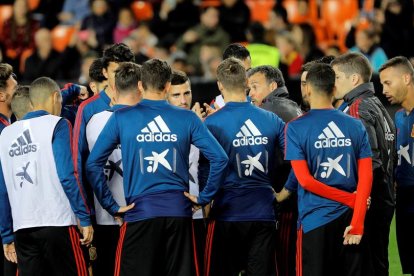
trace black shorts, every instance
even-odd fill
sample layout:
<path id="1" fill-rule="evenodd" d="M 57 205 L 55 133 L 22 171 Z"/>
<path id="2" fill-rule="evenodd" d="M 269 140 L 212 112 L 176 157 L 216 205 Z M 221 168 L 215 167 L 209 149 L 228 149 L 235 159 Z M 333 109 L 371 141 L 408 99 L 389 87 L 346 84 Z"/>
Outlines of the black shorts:
<path id="1" fill-rule="evenodd" d="M 276 238 L 276 254 L 277 268 L 278 276 L 288 276 L 295 275 L 296 267 L 296 250 L 297 228 L 297 219 L 298 217 L 297 210 L 284 210 L 279 212 L 278 219 L 278 226 Z"/>
<path id="2" fill-rule="evenodd" d="M 276 275 L 275 248 L 276 227 L 275 222 L 238 222 L 216 221 L 210 221 L 208 228 L 206 245 L 205 260 L 205 276 L 219 276 L 223 275 L 230 276 L 238 276 L 240 271 L 244 270 L 249 275 L 259 276 Z"/>
<path id="3" fill-rule="evenodd" d="M 193 219 L 192 222 L 192 226 L 193 230 L 192 234 L 193 240 L 194 254 L 196 262 L 195 263 L 196 275 L 203 275 L 204 267 L 204 255 L 206 240 L 207 229 L 206 224 L 206 220 L 204 219 Z"/>
<path id="4" fill-rule="evenodd" d="M 193 254 L 191 218 L 168 218 L 154 218 L 136 222 L 124 223 L 120 231 L 120 236 L 116 256 L 115 271 L 114 275 L 131 276 L 139 275 L 144 276 L 160 275 L 167 276 L 191 276 L 196 274 Z"/>
<path id="5" fill-rule="evenodd" d="M 413 233 L 414 229 L 412 226 L 414 219 L 414 212 L 412 208 L 414 196 L 414 189 L 403 189 L 405 190 L 398 189 L 397 192 L 396 217 L 396 232 L 398 248 L 402 270 L 403 274 L 414 274 L 414 237 Z"/>
<path id="6" fill-rule="evenodd" d="M 297 264 L 298 270 L 298 275 L 302 276 L 330 276 L 334 275 L 339 276 L 362 276 L 362 265 L 363 243 L 356 245 L 343 245 L 343 234 L 346 227 L 349 226 L 352 218 L 352 210 L 349 210 L 341 216 L 327 224 L 305 233 L 298 234 L 298 260 L 302 262 Z"/>
<path id="7" fill-rule="evenodd" d="M 21 276 L 67 275 L 88 276 L 87 269 L 80 245 L 78 232 L 74 226 L 67 226 L 65 227 L 41 227 L 22 229 L 15 232 L 15 243 L 18 261 L 18 269 Z"/>
<path id="8" fill-rule="evenodd" d="M 119 238 L 120 228 L 118 225 L 96 225 L 94 233 L 94 243 L 93 243 L 96 248 L 97 256 L 96 260 L 92 262 L 93 269 L 94 275 L 105 276 L 114 276 L 115 265 L 116 251 L 118 243 Z"/>

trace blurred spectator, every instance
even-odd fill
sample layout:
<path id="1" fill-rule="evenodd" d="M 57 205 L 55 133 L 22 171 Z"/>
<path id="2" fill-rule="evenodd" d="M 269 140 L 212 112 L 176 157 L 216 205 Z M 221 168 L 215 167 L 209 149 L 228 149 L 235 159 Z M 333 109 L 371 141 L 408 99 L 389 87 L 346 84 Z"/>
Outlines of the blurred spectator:
<path id="1" fill-rule="evenodd" d="M 216 70 L 221 61 L 222 50 L 219 45 L 209 43 L 205 43 L 207 44 L 202 45 L 200 51 L 200 60 L 203 74 L 203 78 L 206 80 L 216 80 Z"/>
<path id="2" fill-rule="evenodd" d="M 290 29 L 290 25 L 289 24 L 287 10 L 280 4 L 275 4 L 272 10 L 269 11 L 269 20 L 266 26 L 267 33 L 266 34 L 266 41 L 270 44 L 272 45 L 276 43 L 275 40 L 275 36 L 279 33 L 281 33 Z"/>
<path id="3" fill-rule="evenodd" d="M 91 5 L 92 14 L 91 14 L 84 19 L 82 23 L 81 29 L 83 32 L 85 37 L 89 36 L 91 31 L 96 34 L 96 39 L 100 47 L 104 47 L 104 45 L 112 44 L 113 40 L 113 31 L 115 24 L 115 19 L 112 13 L 108 8 L 108 4 L 106 0 L 92 0 Z"/>
<path id="4" fill-rule="evenodd" d="M 99 56 L 98 53 L 94 52 L 95 51 L 90 51 L 82 57 L 81 68 L 81 70 L 79 78 L 78 83 L 82 85 L 87 85 L 91 82 L 89 72 L 90 67 L 95 60 L 100 57 Z"/>
<path id="5" fill-rule="evenodd" d="M 246 41 L 246 35 L 245 31 L 249 25 L 250 21 L 250 9 L 246 4 L 244 0 L 221 0 L 222 4 L 219 6 L 220 20 L 220 25 L 230 36 L 230 42 L 242 42 Z"/>
<path id="6" fill-rule="evenodd" d="M 383 5 L 385 21 L 382 27 L 383 29 L 381 39 L 381 45 L 389 58 L 391 58 L 399 55 L 408 56 L 414 56 L 414 47 L 413 49 L 414 42 L 413 19 L 413 0 L 383 0 Z"/>
<path id="7" fill-rule="evenodd" d="M 154 55 L 154 47 L 158 42 L 158 38 L 150 31 L 149 26 L 147 22 L 141 22 L 136 29 L 132 31 L 128 37 L 123 40 L 126 45 L 131 48 L 135 56 L 135 63 L 141 64 L 147 60 Z"/>
<path id="8" fill-rule="evenodd" d="M 172 53 L 169 59 L 170 59 L 170 63 L 172 70 L 177 70 L 181 71 L 186 72 L 188 71 L 187 56 L 183 51 L 177 51 L 173 53 Z"/>
<path id="9" fill-rule="evenodd" d="M 248 44 L 247 48 L 250 53 L 251 59 L 251 66 L 254 67 L 262 65 L 270 65 L 278 68 L 280 61 L 280 54 L 279 49 L 273 46 L 269 45 L 265 42 L 265 30 L 263 26 L 260 22 L 253 22 L 249 27 L 247 36 L 249 44 Z"/>
<path id="10" fill-rule="evenodd" d="M 34 42 L 34 34 L 39 27 L 38 21 L 31 19 L 26 0 L 15 0 L 13 7 L 13 16 L 4 23 L 2 33 L 2 40 L 4 52 L 4 57 L 5 61 L 14 67 L 17 74 L 20 63 L 20 57 L 25 50 L 34 50 L 35 45 Z"/>
<path id="11" fill-rule="evenodd" d="M 282 66 L 280 66 L 282 72 L 286 73 L 287 71 L 287 76 L 292 77 L 299 75 L 301 72 L 301 68 L 303 64 L 303 60 L 298 51 L 298 47 L 295 41 L 292 36 L 289 32 L 283 32 L 285 33 L 278 34 L 276 40 L 276 45 L 280 52 L 281 56 L 281 62 L 284 67 L 282 71 Z"/>
<path id="12" fill-rule="evenodd" d="M 38 7 L 34 10 L 31 12 L 36 15 L 41 23 L 40 26 L 43 27 L 47 28 L 50 30 L 54 28 L 55 26 L 59 24 L 58 14 L 62 11 L 64 0 L 40 0 L 39 3 Z"/>
<path id="13" fill-rule="evenodd" d="M 65 0 L 64 5 L 62 11 L 58 14 L 58 18 L 61 24 L 67 25 L 71 25 L 80 24 L 86 16 L 90 15 L 89 1 L 87 0 Z"/>
<path id="14" fill-rule="evenodd" d="M 194 26 L 199 22 L 199 11 L 198 7 L 194 5 L 192 0 L 163 0 L 160 8 L 159 13 L 156 13 L 151 23 L 151 30 L 156 34 L 159 39 L 164 41 L 170 46 L 176 41 L 177 37 L 181 36 L 185 31 Z"/>
<path id="15" fill-rule="evenodd" d="M 316 43 L 316 37 L 313 28 L 310 24 L 306 23 L 297 24 L 293 25 L 292 30 L 292 35 L 296 42 L 299 47 L 299 52 L 303 59 L 305 63 L 322 58 L 324 54 L 318 47 Z"/>
<path id="16" fill-rule="evenodd" d="M 188 55 L 188 63 L 194 68 L 193 73 L 197 74 L 201 74 L 200 62 L 199 58 L 200 54 L 200 49 L 203 44 L 215 44 L 219 46 L 222 51 L 229 43 L 229 36 L 219 25 L 219 11 L 213 7 L 209 7 L 201 11 L 200 24 L 186 31 L 182 37 L 177 41 L 176 45 L 178 49 L 185 51 Z"/>
<path id="17" fill-rule="evenodd" d="M 118 21 L 116 26 L 113 32 L 113 39 L 114 43 L 118 43 L 122 42 L 125 38 L 129 36 L 132 31 L 136 28 L 137 24 L 135 20 L 135 18 L 130 8 L 123 8 L 119 11 L 118 16 Z"/>
<path id="18" fill-rule="evenodd" d="M 379 46 L 378 41 L 378 37 L 375 31 L 371 29 L 364 29 L 356 32 L 356 36 L 355 38 L 356 42 L 355 46 L 349 49 L 352 52 L 359 52 L 365 55 L 369 60 L 374 72 L 377 73 L 382 64 L 384 64 L 388 59 L 383 49 Z"/>
<path id="19" fill-rule="evenodd" d="M 152 59 L 153 58 L 158 59 L 166 61 L 169 61 L 170 57 L 170 53 L 169 49 L 165 44 L 164 42 L 160 41 L 154 46 L 154 51 Z"/>
<path id="20" fill-rule="evenodd" d="M 130 36 L 126 38 L 121 42 L 123 43 L 129 47 L 133 53 L 135 58 L 135 62 L 138 64 L 141 64 L 149 59 L 149 57 L 144 54 L 140 51 L 141 49 L 139 46 L 137 39 L 136 39 L 132 36 Z"/>
<path id="21" fill-rule="evenodd" d="M 325 50 L 325 56 L 330 56 L 337 57 L 342 54 L 341 53 L 339 46 L 335 44 L 330 44 L 330 46 L 329 44 Z"/>

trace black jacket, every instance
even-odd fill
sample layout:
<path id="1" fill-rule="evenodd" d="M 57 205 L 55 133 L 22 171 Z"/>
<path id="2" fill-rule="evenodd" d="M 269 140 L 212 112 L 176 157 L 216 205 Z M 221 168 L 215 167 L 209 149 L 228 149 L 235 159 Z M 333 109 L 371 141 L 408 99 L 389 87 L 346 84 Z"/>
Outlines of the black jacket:
<path id="1" fill-rule="evenodd" d="M 373 156 L 372 157 L 374 176 L 371 196 L 372 200 L 371 209 L 381 209 L 394 205 L 393 176 L 394 165 L 395 143 L 396 132 L 394 123 L 387 111 L 380 101 L 375 95 L 374 87 L 372 83 L 365 83 L 355 88 L 345 95 L 344 100 L 349 106 L 346 112 L 353 117 L 360 119 L 366 128 Z"/>

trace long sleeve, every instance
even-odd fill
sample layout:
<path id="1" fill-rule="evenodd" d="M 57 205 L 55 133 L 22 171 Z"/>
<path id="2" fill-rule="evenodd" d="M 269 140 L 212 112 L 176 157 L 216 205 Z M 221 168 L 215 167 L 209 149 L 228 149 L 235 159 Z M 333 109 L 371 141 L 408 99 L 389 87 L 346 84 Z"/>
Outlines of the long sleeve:
<path id="1" fill-rule="evenodd" d="M 367 209 L 367 200 L 370 194 L 372 186 L 373 175 L 372 164 L 372 158 L 364 158 L 359 160 L 358 161 L 358 183 L 354 209 L 353 216 L 351 222 L 352 229 L 349 233 L 354 234 L 362 235 L 364 228 L 364 222 Z"/>
<path id="2" fill-rule="evenodd" d="M 104 167 L 110 155 L 120 142 L 119 135 L 119 130 L 117 126 L 116 115 L 113 114 L 100 134 L 86 162 L 86 170 L 89 182 L 92 186 L 95 194 L 102 207 L 107 210 L 110 214 L 114 215 L 118 211 L 120 207 L 115 201 L 111 192 L 108 187 L 106 178 L 104 172 Z"/>
<path id="3" fill-rule="evenodd" d="M 63 106 L 67 105 L 76 100 L 80 93 L 80 86 L 76 84 L 71 83 L 67 83 L 61 91 L 62 97 L 62 106 Z"/>
<path id="4" fill-rule="evenodd" d="M 292 167 L 300 185 L 306 190 L 322 197 L 339 202 L 351 208 L 354 208 L 355 200 L 355 194 L 346 192 L 336 188 L 331 187 L 315 179 L 310 173 L 306 160 L 291 160 Z"/>
<path id="5" fill-rule="evenodd" d="M 3 171 L 1 164 L 0 165 L 0 230 L 3 244 L 7 244 L 13 242 L 14 239 L 13 234 L 13 224 L 11 211 L 11 207 L 9 201 L 8 195 L 4 178 Z"/>
<path id="6" fill-rule="evenodd" d="M 193 122 L 192 138 L 192 142 L 210 162 L 210 168 L 207 180 L 203 190 L 199 193 L 198 202 L 200 205 L 204 205 L 210 202 L 222 184 L 225 178 L 228 160 L 227 156 L 223 149 L 207 128 L 201 121 L 199 118 L 195 118 Z"/>
<path id="7" fill-rule="evenodd" d="M 53 153 L 56 164 L 57 173 L 65 193 L 69 200 L 72 209 L 80 221 L 81 226 L 86 226 L 91 225 L 90 215 L 87 203 L 86 195 L 76 176 L 75 175 L 71 149 L 71 128 L 70 124 L 67 120 L 61 119 L 57 125 L 54 132 L 52 144 Z"/>

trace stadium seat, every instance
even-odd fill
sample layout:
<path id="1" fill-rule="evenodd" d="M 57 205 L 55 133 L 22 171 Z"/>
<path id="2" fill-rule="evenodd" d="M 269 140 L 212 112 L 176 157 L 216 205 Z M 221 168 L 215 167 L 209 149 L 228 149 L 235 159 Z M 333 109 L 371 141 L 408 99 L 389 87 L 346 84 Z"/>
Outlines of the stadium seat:
<path id="1" fill-rule="evenodd" d="M 28 49 L 24 50 L 22 54 L 21 53 L 19 68 L 20 73 L 23 74 L 25 70 L 25 63 L 28 57 L 32 55 L 33 54 L 33 50 L 31 49 Z"/>
<path id="2" fill-rule="evenodd" d="M 29 8 L 29 10 L 32 11 L 36 9 L 39 5 L 40 4 L 40 0 L 27 0 L 28 2 L 27 1 Z"/>
<path id="3" fill-rule="evenodd" d="M 71 39 L 73 34 L 75 31 L 75 26 L 59 25 L 53 29 L 51 33 L 52 39 L 52 44 L 54 49 L 60 52 L 64 51 Z"/>
<path id="4" fill-rule="evenodd" d="M 345 22 L 353 19 L 358 13 L 358 5 L 357 1 L 353 0 L 323 0 L 321 7 L 321 17 L 323 26 L 325 27 L 328 39 L 334 39 L 338 37 L 339 32 L 343 32 L 343 26 Z"/>
<path id="5" fill-rule="evenodd" d="M 273 7 L 275 3 L 275 0 L 246 0 L 246 3 L 250 9 L 251 15 L 251 21 L 258 21 L 264 24 L 268 21 L 269 17 L 269 13 L 270 11 Z"/>
<path id="6" fill-rule="evenodd" d="M 0 5 L 0 37 L 1 39 L 1 35 L 3 28 L 4 22 L 12 16 L 13 10 L 13 6 L 11 5 Z"/>
<path id="7" fill-rule="evenodd" d="M 138 21 L 142 21 L 151 20 L 153 16 L 153 9 L 151 3 L 144 1 L 135 1 L 131 4 L 131 8 L 135 16 L 135 17 Z"/>
<path id="8" fill-rule="evenodd" d="M 307 22 L 312 23 L 317 21 L 317 13 L 318 13 L 317 9 L 318 9 L 317 5 L 316 0 L 312 0 L 308 1 L 307 11 L 301 11 L 300 4 L 298 0 L 286 0 L 282 2 L 282 4 L 285 8 L 287 10 L 289 22 L 294 24 Z"/>
<path id="9" fill-rule="evenodd" d="M 200 7 L 204 8 L 211 7 L 217 7 L 221 5 L 221 1 L 219 0 L 202 0 L 200 4 Z"/>

